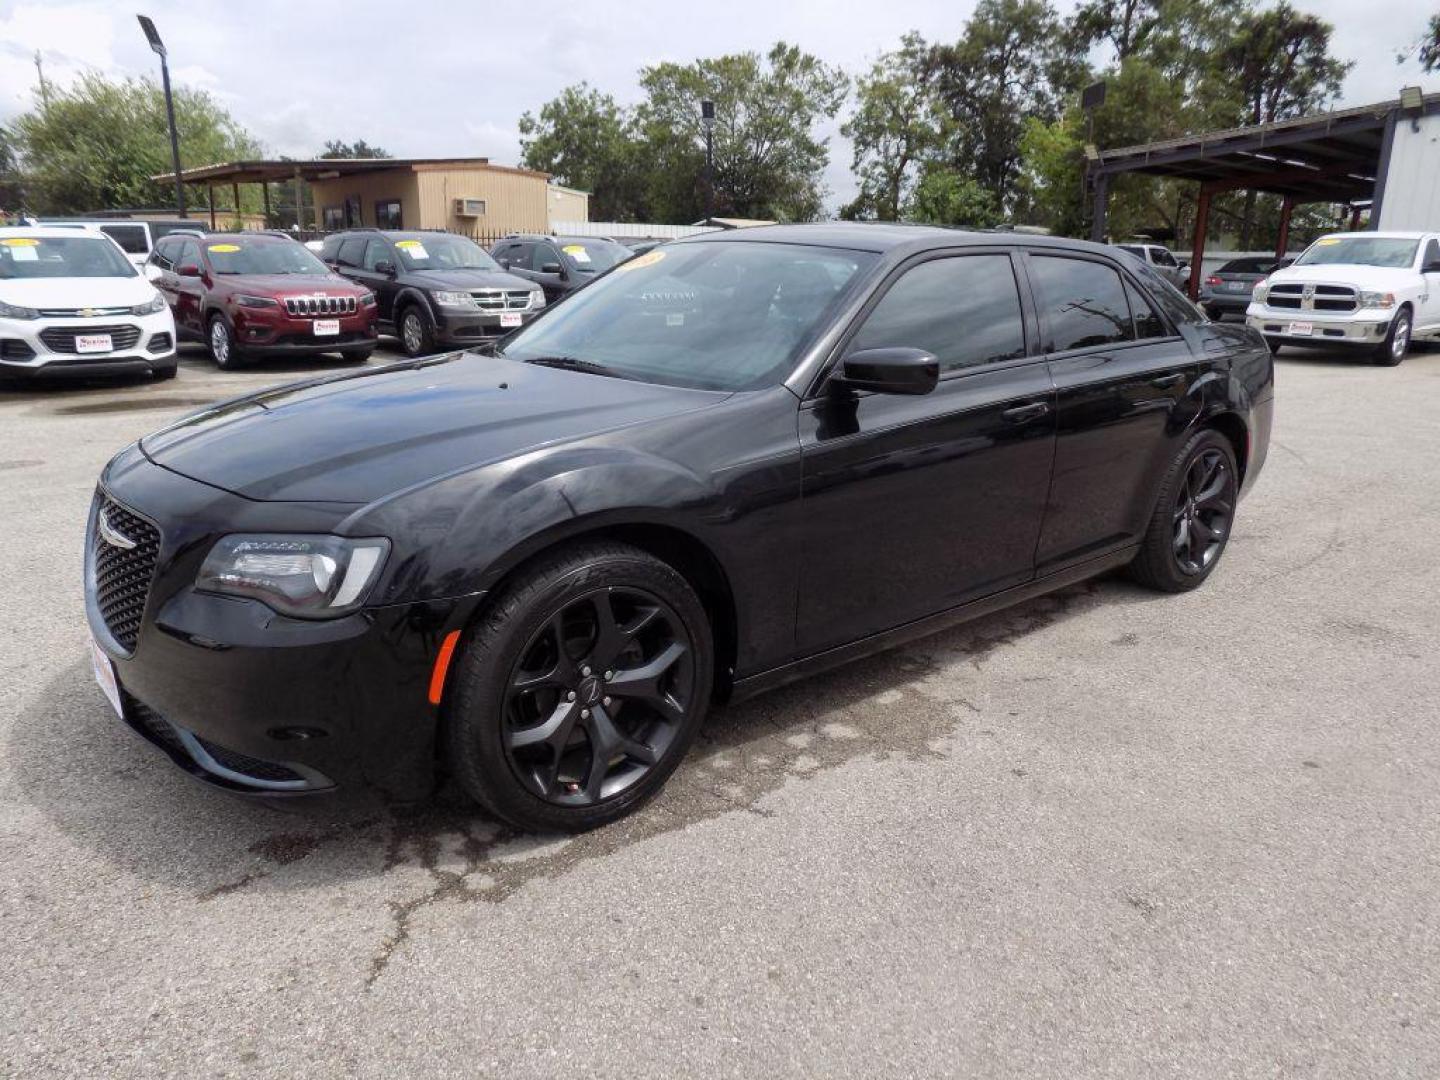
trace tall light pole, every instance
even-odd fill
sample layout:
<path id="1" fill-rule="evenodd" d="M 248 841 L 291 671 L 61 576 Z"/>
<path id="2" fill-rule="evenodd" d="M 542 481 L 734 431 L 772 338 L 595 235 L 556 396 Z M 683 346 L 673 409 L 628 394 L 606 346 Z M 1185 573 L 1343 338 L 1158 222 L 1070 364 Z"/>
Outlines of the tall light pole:
<path id="1" fill-rule="evenodd" d="M 705 131 L 706 153 L 706 219 L 708 224 L 714 215 L 713 136 L 715 120 L 715 106 L 713 101 L 704 99 L 701 103 L 702 124 Z"/>
<path id="2" fill-rule="evenodd" d="M 136 16 L 151 48 L 161 59 L 163 88 L 166 108 L 175 184 L 176 202 L 179 218 L 186 218 L 186 214 L 178 146 L 178 140 L 168 67 L 166 49 L 152 20 L 146 14 Z"/>

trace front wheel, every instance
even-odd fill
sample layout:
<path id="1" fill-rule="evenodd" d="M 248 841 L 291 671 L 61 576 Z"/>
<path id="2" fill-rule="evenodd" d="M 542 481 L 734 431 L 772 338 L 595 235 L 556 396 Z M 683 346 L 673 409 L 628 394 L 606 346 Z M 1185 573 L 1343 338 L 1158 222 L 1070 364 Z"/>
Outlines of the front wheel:
<path id="1" fill-rule="evenodd" d="M 432 335 L 428 321 L 420 308 L 413 304 L 405 309 L 401 316 L 399 327 L 399 335 L 404 352 L 411 358 L 423 356 L 433 351 Z"/>
<path id="2" fill-rule="evenodd" d="M 343 350 L 341 354 L 343 359 L 347 362 L 360 364 L 368 361 L 374 350 L 373 346 L 368 346 L 363 348 Z"/>
<path id="3" fill-rule="evenodd" d="M 1384 342 L 1377 347 L 1374 356 L 1374 364 L 1381 366 L 1397 366 L 1403 361 L 1408 352 L 1411 341 L 1412 319 L 1409 308 L 1401 308 L 1392 321 Z"/>
<path id="4" fill-rule="evenodd" d="M 1139 583 L 1164 592 L 1184 592 L 1199 586 L 1216 567 L 1229 538 L 1238 496 L 1238 474 L 1231 443 L 1217 431 L 1208 429 L 1196 433 L 1178 454 L 1163 477 L 1152 518 L 1138 554 L 1130 566 L 1130 575 Z"/>
<path id="5" fill-rule="evenodd" d="M 580 831 L 607 824 L 631 812 L 660 789 L 686 752 L 707 710 L 713 675 L 712 637 L 705 610 L 688 582 L 674 568 L 639 549 L 615 543 L 591 543 L 568 548 L 540 561 L 508 587 L 469 635 L 446 698 L 446 752 L 452 771 L 465 790 L 491 813 L 519 827 L 541 831 Z"/>
<path id="6" fill-rule="evenodd" d="M 211 317 L 208 328 L 208 343 L 210 354 L 219 369 L 232 370 L 240 366 L 241 357 L 234 343 L 230 327 L 222 315 L 216 314 Z"/>

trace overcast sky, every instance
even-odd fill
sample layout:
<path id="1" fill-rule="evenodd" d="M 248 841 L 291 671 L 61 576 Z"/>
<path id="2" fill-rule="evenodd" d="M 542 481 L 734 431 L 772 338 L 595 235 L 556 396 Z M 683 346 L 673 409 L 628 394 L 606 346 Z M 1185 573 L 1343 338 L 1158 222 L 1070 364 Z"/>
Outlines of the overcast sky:
<path id="1" fill-rule="evenodd" d="M 30 107 L 36 83 L 34 52 L 41 50 L 47 78 L 63 85 L 87 67 L 112 76 L 159 73 L 133 15 L 140 9 L 154 18 L 169 49 L 174 81 L 210 91 L 275 155 L 312 156 L 330 139 L 364 139 L 399 156 L 486 156 L 499 163 L 514 163 L 519 155 L 517 120 L 571 83 L 586 80 L 626 103 L 637 99 L 636 71 L 647 64 L 765 48 L 780 38 L 855 73 L 912 28 L 932 40 L 956 39 L 975 2 L 931 0 L 732 0 L 701 5 L 675 0 L 591 0 L 570 4 L 516 5 L 457 0 L 419 0 L 404 6 L 389 0 L 251 0 L 240 3 L 144 0 L 144 7 L 79 0 L 0 0 L 0 122 Z M 1344 104 L 1362 104 L 1394 97 L 1401 85 L 1419 83 L 1440 90 L 1440 78 L 1422 79 L 1416 63 L 1397 65 L 1394 54 L 1418 38 L 1438 0 L 1293 0 L 1334 24 L 1333 51 L 1357 63 L 1345 85 Z M 831 124 L 830 206 L 853 195 L 848 146 L 839 139 Z"/>

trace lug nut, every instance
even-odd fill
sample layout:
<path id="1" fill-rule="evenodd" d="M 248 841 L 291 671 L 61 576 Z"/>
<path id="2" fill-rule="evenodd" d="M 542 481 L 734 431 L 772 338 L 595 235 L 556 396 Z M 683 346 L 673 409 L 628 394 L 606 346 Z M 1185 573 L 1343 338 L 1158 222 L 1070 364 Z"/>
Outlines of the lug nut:
<path id="1" fill-rule="evenodd" d="M 590 709 L 581 709 L 581 718 L 588 719 L 590 716 Z"/>
<path id="2" fill-rule="evenodd" d="M 567 700 L 571 701 L 575 700 L 577 696 L 576 692 L 572 690 L 567 693 Z"/>
<path id="3" fill-rule="evenodd" d="M 609 680 L 613 678 L 615 674 L 613 670 L 607 670 L 604 674 L 604 679 Z"/>
<path id="4" fill-rule="evenodd" d="M 590 666 L 582 666 L 581 671 L 582 676 L 589 677 L 592 672 Z"/>
<path id="5" fill-rule="evenodd" d="M 612 704 L 612 699 L 607 696 L 602 699 L 602 704 L 608 707 Z"/>

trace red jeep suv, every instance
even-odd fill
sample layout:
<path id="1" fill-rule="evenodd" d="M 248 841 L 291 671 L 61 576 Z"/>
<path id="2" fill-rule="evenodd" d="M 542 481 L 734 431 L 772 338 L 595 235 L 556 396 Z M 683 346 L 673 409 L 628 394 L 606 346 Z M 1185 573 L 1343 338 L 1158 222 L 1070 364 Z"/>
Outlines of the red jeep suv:
<path id="1" fill-rule="evenodd" d="M 302 244 L 281 234 L 169 235 L 154 246 L 144 271 L 171 306 L 179 339 L 205 341 L 217 366 L 228 369 L 254 356 L 340 353 L 345 359 L 361 363 L 370 356 L 376 344 L 376 305 L 374 293 L 331 272 Z"/>

